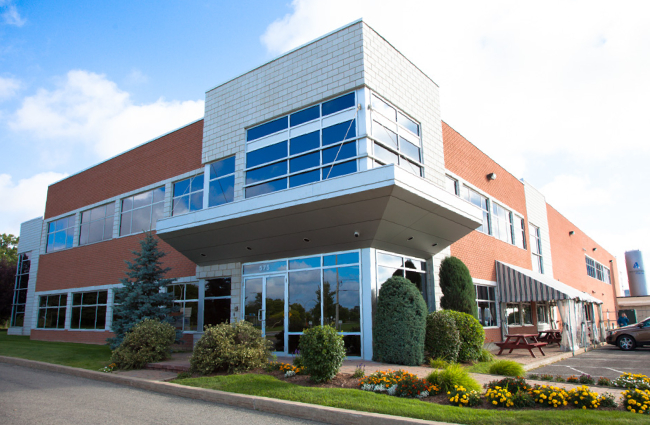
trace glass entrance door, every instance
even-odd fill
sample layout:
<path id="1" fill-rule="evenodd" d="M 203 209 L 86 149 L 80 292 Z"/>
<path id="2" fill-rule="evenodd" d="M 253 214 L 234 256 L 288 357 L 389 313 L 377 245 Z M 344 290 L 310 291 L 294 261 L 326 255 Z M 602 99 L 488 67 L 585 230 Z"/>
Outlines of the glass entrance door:
<path id="1" fill-rule="evenodd" d="M 244 304 L 244 319 L 252 324 L 261 331 L 262 335 L 273 344 L 272 351 L 281 353 L 285 353 L 285 326 L 284 322 L 285 310 L 285 289 L 286 275 L 265 276 L 245 279 L 244 284 L 245 297 Z"/>

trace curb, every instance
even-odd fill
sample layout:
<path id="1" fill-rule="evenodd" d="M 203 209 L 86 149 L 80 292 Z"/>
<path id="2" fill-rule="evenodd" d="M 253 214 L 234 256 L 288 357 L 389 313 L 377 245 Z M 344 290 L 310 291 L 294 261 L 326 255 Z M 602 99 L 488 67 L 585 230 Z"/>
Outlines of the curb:
<path id="1" fill-rule="evenodd" d="M 144 379 L 129 377 L 53 364 L 11 357 L 0 356 L 0 362 L 52 372 L 66 374 L 88 379 L 112 383 L 174 396 L 194 399 L 291 417 L 332 424 L 363 425 L 427 424 L 431 425 L 448 423 L 430 421 L 382 414 L 363 412 L 275 399 L 257 396 L 252 396 L 207 389 L 191 387 L 165 382 L 149 381 Z"/>

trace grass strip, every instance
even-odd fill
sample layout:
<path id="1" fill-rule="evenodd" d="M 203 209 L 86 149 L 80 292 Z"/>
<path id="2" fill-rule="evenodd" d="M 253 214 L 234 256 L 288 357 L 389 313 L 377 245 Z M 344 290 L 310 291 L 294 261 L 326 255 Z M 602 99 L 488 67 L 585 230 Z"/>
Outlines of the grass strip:
<path id="1" fill-rule="evenodd" d="M 109 364 L 111 355 L 111 351 L 109 346 L 74 343 L 39 341 L 30 340 L 28 336 L 21 336 L 7 335 L 7 331 L 0 331 L 0 355 L 38 361 L 74 367 L 96 371 Z"/>
<path id="2" fill-rule="evenodd" d="M 535 409 L 529 410 L 504 410 L 478 409 L 451 406 L 422 402 L 418 400 L 401 398 L 351 389 L 318 388 L 304 387 L 289 383 L 268 375 L 245 374 L 235 375 L 180 379 L 173 382 L 184 385 L 242 394 L 259 396 L 346 409 L 421 419 L 467 424 L 542 424 L 546 425 L 589 424 L 628 424 L 639 423 L 639 417 L 628 412 L 618 411 L 598 411 Z"/>

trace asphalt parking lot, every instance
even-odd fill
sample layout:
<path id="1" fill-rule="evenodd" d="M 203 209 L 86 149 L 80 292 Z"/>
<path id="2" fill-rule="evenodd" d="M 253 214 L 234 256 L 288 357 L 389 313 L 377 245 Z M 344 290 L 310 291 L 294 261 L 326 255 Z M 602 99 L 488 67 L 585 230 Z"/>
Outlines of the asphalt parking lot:
<path id="1" fill-rule="evenodd" d="M 623 351 L 613 345 L 608 345 L 561 361 L 529 371 L 529 373 L 558 375 L 566 377 L 573 375 L 588 374 L 594 377 L 606 377 L 611 379 L 619 376 L 625 372 L 641 374 L 650 376 L 650 347 L 638 348 L 632 351 Z"/>

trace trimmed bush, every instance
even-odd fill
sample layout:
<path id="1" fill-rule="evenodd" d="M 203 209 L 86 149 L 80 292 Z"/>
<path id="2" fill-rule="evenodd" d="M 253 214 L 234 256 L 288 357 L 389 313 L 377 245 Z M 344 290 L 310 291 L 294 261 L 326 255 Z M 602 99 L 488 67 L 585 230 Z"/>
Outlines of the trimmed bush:
<path id="1" fill-rule="evenodd" d="M 337 330 L 330 326 L 316 326 L 305 331 L 300 338 L 299 346 L 302 363 L 305 368 L 306 373 L 310 375 L 311 380 L 315 382 L 327 382 L 336 376 L 339 371 L 345 357 L 346 353 L 342 336 L 337 334 Z"/>
<path id="2" fill-rule="evenodd" d="M 457 362 L 468 362 L 478 360 L 481 355 L 485 338 L 485 334 L 483 328 L 478 320 L 474 317 L 468 314 L 450 310 L 441 310 L 431 314 L 447 316 L 454 320 L 457 329 L 459 333 L 460 341 L 460 346 L 457 358 Z M 429 339 L 427 345 L 432 347 L 438 344 L 437 339 Z"/>
<path id="3" fill-rule="evenodd" d="M 195 345 L 193 354 L 190 359 L 190 369 L 193 373 L 206 374 L 214 373 L 219 371 L 240 372 L 263 366 L 267 362 L 270 355 L 271 342 L 262 337 L 261 332 L 250 323 L 246 321 L 240 321 L 233 325 L 228 323 L 222 323 L 215 326 L 207 326 L 202 337 Z"/>
<path id="4" fill-rule="evenodd" d="M 477 360 L 482 363 L 492 362 L 494 359 L 494 355 L 488 350 L 484 348 L 481 351 Z"/>
<path id="5" fill-rule="evenodd" d="M 455 257 L 447 257 L 441 263 L 439 275 L 440 286 L 443 294 L 441 301 L 442 308 L 461 312 L 469 314 L 474 317 L 478 316 L 475 287 L 469 271 L 465 264 L 459 259 Z"/>
<path id="6" fill-rule="evenodd" d="M 438 387 L 441 392 L 445 393 L 453 390 L 457 387 L 462 387 L 470 391 L 480 391 L 481 387 L 469 374 L 463 367 L 457 364 L 454 364 L 441 371 L 434 371 L 428 375 L 426 379 L 429 383 Z"/>
<path id="7" fill-rule="evenodd" d="M 145 319 L 134 326 L 124 337 L 121 344 L 112 352 L 111 362 L 116 364 L 117 368 L 126 370 L 143 368 L 147 363 L 157 362 L 165 359 L 169 357 L 171 352 L 171 347 L 175 340 L 176 336 L 176 330 L 171 324 L 154 319 Z"/>
<path id="8" fill-rule="evenodd" d="M 408 280 L 402 277 L 392 277 L 384 283 L 379 291 L 373 333 L 373 357 L 375 361 L 395 364 L 416 366 L 424 363 L 424 350 L 427 309 L 426 303 L 416 286 Z"/>
<path id="9" fill-rule="evenodd" d="M 425 350 L 428 355 L 434 359 L 440 359 L 449 362 L 456 362 L 461 345 L 460 333 L 457 328 L 455 319 L 442 311 L 437 311 L 428 315 L 426 321 Z"/>
<path id="10" fill-rule="evenodd" d="M 489 369 L 489 374 L 508 376 L 517 377 L 524 376 L 524 370 L 522 365 L 514 361 L 508 360 L 499 360 L 492 364 Z"/>

